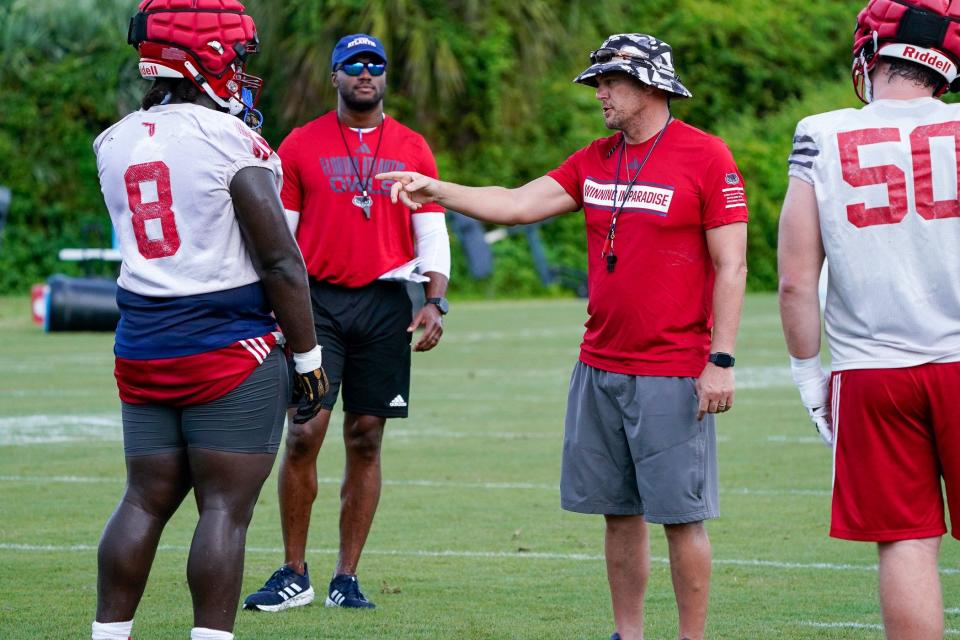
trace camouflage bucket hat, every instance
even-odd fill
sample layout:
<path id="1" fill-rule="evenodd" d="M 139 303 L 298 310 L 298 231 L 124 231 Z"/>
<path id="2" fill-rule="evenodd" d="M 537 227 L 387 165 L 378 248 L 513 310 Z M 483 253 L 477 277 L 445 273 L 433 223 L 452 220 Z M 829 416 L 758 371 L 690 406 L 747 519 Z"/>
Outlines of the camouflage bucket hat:
<path id="1" fill-rule="evenodd" d="M 599 49 L 590 54 L 591 65 L 575 78 L 574 82 L 596 87 L 601 74 L 619 71 L 630 75 L 643 83 L 664 90 L 673 97 L 684 98 L 692 97 L 691 93 L 681 82 L 673 67 L 672 48 L 666 43 L 646 34 L 616 34 L 607 38 Z"/>

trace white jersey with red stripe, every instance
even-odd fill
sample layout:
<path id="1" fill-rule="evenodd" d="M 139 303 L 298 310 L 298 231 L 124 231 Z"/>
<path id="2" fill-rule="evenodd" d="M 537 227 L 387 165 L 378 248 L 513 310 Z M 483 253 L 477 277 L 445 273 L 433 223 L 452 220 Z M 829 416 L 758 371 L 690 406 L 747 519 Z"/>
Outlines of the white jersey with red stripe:
<path id="1" fill-rule="evenodd" d="M 840 110 L 807 117 L 798 124 L 789 161 L 789 174 L 814 186 L 819 210 L 820 229 L 828 263 L 828 282 L 825 322 L 834 370 L 908 367 L 926 363 L 960 361 L 960 168 L 960 105 L 951 105 L 932 98 L 908 100 L 878 100 L 862 108 Z"/>
<path id="2" fill-rule="evenodd" d="M 169 104 L 131 113 L 101 134 L 94 143 L 103 194 L 117 235 L 123 262 L 117 285 L 142 296 L 188 296 L 244 286 L 259 280 L 243 241 L 230 197 L 230 182 L 239 170 L 252 165 L 272 171 L 280 189 L 282 177 L 280 160 L 265 141 L 235 117 L 197 104 Z"/>
<path id="3" fill-rule="evenodd" d="M 279 191 L 283 177 L 279 158 L 261 137 L 248 129 L 240 119 L 196 104 L 170 104 L 132 113 L 100 135 L 94 143 L 102 190 L 119 242 L 122 259 L 117 296 L 120 318 L 115 336 L 116 374 L 121 399 L 130 403 L 157 403 L 179 406 L 209 402 L 233 390 L 258 366 L 277 343 L 275 319 L 259 277 L 254 268 L 236 218 L 230 188 L 234 176 L 245 167 L 262 167 L 272 172 Z"/>

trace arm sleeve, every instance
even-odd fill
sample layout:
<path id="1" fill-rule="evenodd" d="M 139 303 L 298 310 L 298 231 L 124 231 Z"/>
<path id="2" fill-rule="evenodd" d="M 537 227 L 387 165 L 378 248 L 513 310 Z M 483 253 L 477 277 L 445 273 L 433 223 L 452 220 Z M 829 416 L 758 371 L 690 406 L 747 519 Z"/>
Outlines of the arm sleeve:
<path id="1" fill-rule="evenodd" d="M 702 174 L 701 192 L 702 196 L 702 221 L 704 229 L 710 229 L 737 222 L 747 222 L 749 216 L 744 181 L 729 149 L 723 141 L 715 137 L 709 146 L 705 145 L 704 152 L 708 154 Z"/>
<path id="2" fill-rule="evenodd" d="M 806 120 L 802 120 L 798 123 L 793 140 L 793 144 L 791 152 L 788 158 L 788 175 L 802 180 L 814 186 L 814 163 L 819 155 L 819 148 L 816 140 L 808 130 L 808 124 Z"/>
<path id="3" fill-rule="evenodd" d="M 547 173 L 547 175 L 555 180 L 574 200 L 578 208 L 582 208 L 583 204 L 582 187 L 583 183 L 580 170 L 581 162 L 589 148 L 589 146 L 579 150 L 570 156 L 558 167 Z"/>
<path id="4" fill-rule="evenodd" d="M 288 226 L 295 237 L 302 212 L 302 193 L 301 182 L 296 157 L 296 141 L 291 133 L 281 144 L 278 150 L 278 154 L 283 162 L 283 186 L 281 192 L 281 200 L 284 207 Z"/>
<path id="5" fill-rule="evenodd" d="M 415 243 L 415 253 L 421 259 L 420 273 L 437 272 L 449 278 L 451 259 L 448 233 L 445 222 L 445 217 L 444 213 L 418 211 L 411 216 Z"/>

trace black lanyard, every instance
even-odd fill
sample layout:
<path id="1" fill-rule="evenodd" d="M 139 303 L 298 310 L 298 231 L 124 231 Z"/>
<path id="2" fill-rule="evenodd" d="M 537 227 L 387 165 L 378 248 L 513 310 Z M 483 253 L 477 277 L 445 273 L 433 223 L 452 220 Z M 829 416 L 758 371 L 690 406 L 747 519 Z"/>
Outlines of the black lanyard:
<path id="1" fill-rule="evenodd" d="M 380 150 L 380 146 L 384 137 L 385 121 L 385 116 L 382 117 L 377 145 L 374 154 L 370 171 L 365 180 L 364 179 L 357 163 L 354 159 L 348 146 L 338 114 L 337 115 L 337 123 L 339 132 L 352 167 L 357 177 L 362 194 L 361 196 L 354 196 L 351 203 L 362 210 L 366 219 L 369 220 L 371 215 L 372 198 L 369 196 L 367 187 L 371 181 L 373 176 L 376 172 L 376 163 Z"/>
<path id="2" fill-rule="evenodd" d="M 613 273 L 618 259 L 614 251 L 614 242 L 616 235 L 616 228 L 619 216 L 625 205 L 626 201 L 650 156 L 660 141 L 672 119 L 672 115 L 670 115 L 644 157 L 633 178 L 628 181 L 622 201 L 618 207 L 617 203 L 621 166 L 627 144 L 624 133 L 622 134 L 616 172 L 615 185 L 613 193 L 613 209 L 610 226 L 601 253 L 601 258 L 605 258 L 607 271 Z M 629 166 L 626 174 L 629 179 Z"/>

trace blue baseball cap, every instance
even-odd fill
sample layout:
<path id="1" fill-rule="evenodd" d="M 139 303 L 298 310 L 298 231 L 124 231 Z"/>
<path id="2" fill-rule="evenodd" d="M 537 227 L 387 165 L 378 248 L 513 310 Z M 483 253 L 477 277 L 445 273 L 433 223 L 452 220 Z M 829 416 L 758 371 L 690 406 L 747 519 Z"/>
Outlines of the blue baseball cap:
<path id="1" fill-rule="evenodd" d="M 340 65 L 356 55 L 363 53 L 373 54 L 378 57 L 384 62 L 388 62 L 386 52 L 380 40 L 367 34 L 353 34 L 345 36 L 339 40 L 333 50 L 331 58 L 331 69 L 334 70 Z"/>

